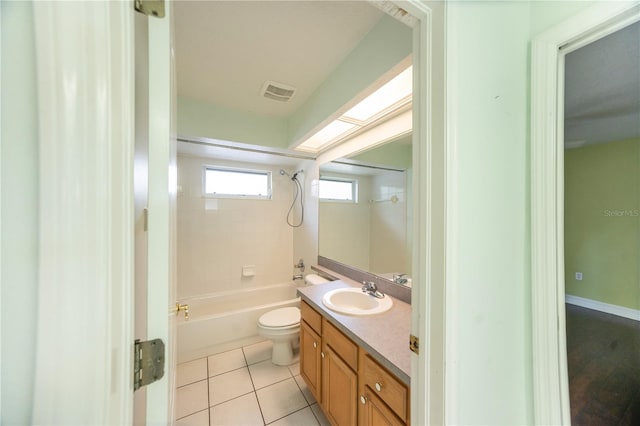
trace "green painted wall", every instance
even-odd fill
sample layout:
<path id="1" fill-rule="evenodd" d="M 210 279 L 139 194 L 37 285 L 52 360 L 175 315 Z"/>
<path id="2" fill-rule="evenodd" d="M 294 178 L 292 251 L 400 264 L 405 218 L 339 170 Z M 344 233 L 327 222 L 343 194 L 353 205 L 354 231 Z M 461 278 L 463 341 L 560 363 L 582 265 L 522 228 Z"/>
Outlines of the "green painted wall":
<path id="1" fill-rule="evenodd" d="M 447 360 L 448 370 L 447 423 L 470 425 L 533 425 L 533 381 L 531 304 L 530 225 L 530 40 L 541 32 L 589 6 L 593 2 L 551 1 L 514 2 L 456 1 L 447 3 L 447 111 L 448 145 L 447 220 L 450 231 L 446 256 L 453 268 L 447 282 Z"/>
<path id="2" fill-rule="evenodd" d="M 533 419 L 531 341 L 530 223 L 529 216 L 528 142 L 529 78 L 530 6 L 528 2 L 503 2 L 461 1 L 448 3 L 447 13 L 447 117 L 450 134 L 447 150 L 449 155 L 447 191 L 449 237 L 447 261 L 451 263 L 452 271 L 447 283 L 447 308 L 448 316 L 447 331 L 448 371 L 450 387 L 447 397 L 448 423 L 464 425 L 530 425 Z"/>
<path id="3" fill-rule="evenodd" d="M 640 211 L 640 138 L 565 150 L 565 273 L 566 293 L 610 304 L 640 310 Z M 583 272 L 583 281 L 576 280 L 575 272 Z"/>
<path id="4" fill-rule="evenodd" d="M 1 279 L 2 283 L 1 294 L 1 391 L 0 424 L 30 424 L 32 416 L 37 320 L 39 219 L 38 210 L 39 166 L 37 112 L 36 69 L 33 10 L 32 1 L 1 1 L 0 5 L 1 23 L 1 144 L 0 148 L 1 168 Z"/>
<path id="5" fill-rule="evenodd" d="M 407 169 L 412 167 L 412 146 L 410 142 L 411 137 L 408 135 L 409 141 L 404 140 L 385 144 L 373 149 L 368 150 L 358 155 L 349 158 L 353 160 L 361 161 L 370 164 L 374 164 L 384 166 L 396 167 L 402 169 Z"/>
<path id="6" fill-rule="evenodd" d="M 177 113 L 178 135 L 188 137 L 205 137 L 222 140 L 281 148 L 287 148 L 287 129 L 286 120 L 270 117 L 266 117 L 251 113 L 231 110 L 210 103 L 184 98 L 177 98 Z"/>

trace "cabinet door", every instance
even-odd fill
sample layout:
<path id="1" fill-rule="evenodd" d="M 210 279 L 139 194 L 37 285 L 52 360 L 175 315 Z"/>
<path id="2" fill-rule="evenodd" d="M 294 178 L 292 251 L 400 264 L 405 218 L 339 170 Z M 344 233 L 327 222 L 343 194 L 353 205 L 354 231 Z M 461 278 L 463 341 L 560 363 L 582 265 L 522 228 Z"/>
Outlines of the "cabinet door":
<path id="1" fill-rule="evenodd" d="M 402 426 L 406 424 L 397 417 L 389 407 L 367 386 L 363 396 L 360 401 L 360 426 L 384 425 L 393 426 Z"/>
<path id="2" fill-rule="evenodd" d="M 323 348 L 322 368 L 323 382 L 323 397 L 322 406 L 327 417 L 333 426 L 352 426 L 357 424 L 357 375 L 330 347 L 325 345 Z"/>
<path id="3" fill-rule="evenodd" d="M 313 331 L 304 321 L 301 321 L 300 342 L 300 373 L 316 400 L 321 404 L 321 341 L 320 336 Z"/>

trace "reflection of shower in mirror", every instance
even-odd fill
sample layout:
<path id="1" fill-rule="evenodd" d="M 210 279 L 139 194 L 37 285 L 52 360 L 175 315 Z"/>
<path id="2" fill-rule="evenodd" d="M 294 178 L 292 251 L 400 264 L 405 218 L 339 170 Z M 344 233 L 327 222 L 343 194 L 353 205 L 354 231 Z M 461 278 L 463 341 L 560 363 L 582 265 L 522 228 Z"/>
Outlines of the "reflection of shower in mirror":
<path id="1" fill-rule="evenodd" d="M 399 199 L 396 195 L 394 195 L 387 199 L 383 199 L 369 200 L 369 203 L 377 203 L 390 202 L 395 204 L 396 203 L 400 200 Z"/>

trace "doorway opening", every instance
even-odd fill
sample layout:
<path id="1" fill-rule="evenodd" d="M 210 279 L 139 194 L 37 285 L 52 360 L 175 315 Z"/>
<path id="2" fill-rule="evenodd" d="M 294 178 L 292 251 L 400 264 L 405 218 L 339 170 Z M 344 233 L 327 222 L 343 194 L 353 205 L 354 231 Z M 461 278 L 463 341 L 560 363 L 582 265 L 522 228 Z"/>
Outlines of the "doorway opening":
<path id="1" fill-rule="evenodd" d="M 640 4 L 636 3 L 601 4 L 593 6 L 537 37 L 532 44 L 532 116 L 531 120 L 532 220 L 532 305 L 533 351 L 534 414 L 537 424 L 571 423 L 567 353 L 565 302 L 565 193 L 564 132 L 565 58 L 569 53 L 639 21 L 640 17 Z"/>
<path id="2" fill-rule="evenodd" d="M 640 74 L 640 21 L 564 55 L 564 248 L 567 356 L 571 419 L 573 424 L 637 424 L 640 420 L 640 325 L 640 270 L 637 260 L 640 254 L 640 190 Z"/>

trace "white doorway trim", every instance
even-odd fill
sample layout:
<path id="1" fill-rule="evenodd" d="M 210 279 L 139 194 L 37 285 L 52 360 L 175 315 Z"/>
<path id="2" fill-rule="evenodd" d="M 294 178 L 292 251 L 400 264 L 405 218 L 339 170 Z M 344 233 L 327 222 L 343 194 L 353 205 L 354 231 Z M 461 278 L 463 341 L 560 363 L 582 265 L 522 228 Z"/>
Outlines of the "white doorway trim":
<path id="1" fill-rule="evenodd" d="M 412 288 L 412 334 L 418 337 L 420 342 L 420 355 L 412 355 L 411 376 L 411 424 L 445 424 L 445 218 L 446 165 L 445 132 L 445 77 L 444 73 L 445 55 L 445 3 L 437 1 L 410 0 L 392 2 L 409 13 L 418 20 L 413 30 L 413 59 L 414 75 L 413 112 L 413 154 L 414 188 L 413 228 L 415 236 L 413 247 L 413 279 L 416 284 Z"/>
<path id="2" fill-rule="evenodd" d="M 571 424 L 570 414 L 566 346 L 564 268 L 564 110 L 564 55 L 587 44 L 640 20 L 640 1 L 599 3 L 546 31 L 532 40 L 531 113 L 531 161 L 532 307 L 534 418 L 536 424 Z"/>

